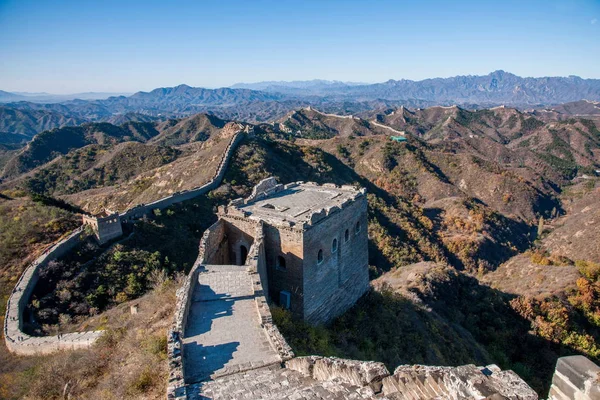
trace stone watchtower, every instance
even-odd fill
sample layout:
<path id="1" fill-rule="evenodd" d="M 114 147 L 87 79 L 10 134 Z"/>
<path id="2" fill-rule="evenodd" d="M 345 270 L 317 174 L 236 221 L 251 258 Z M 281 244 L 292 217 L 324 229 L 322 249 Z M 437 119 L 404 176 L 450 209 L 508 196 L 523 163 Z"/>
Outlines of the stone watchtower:
<path id="1" fill-rule="evenodd" d="M 253 243 L 257 226 L 261 224 L 264 239 L 264 262 L 259 262 L 259 273 L 271 300 L 311 323 L 324 323 L 339 315 L 353 305 L 369 287 L 368 270 L 367 205 L 365 190 L 347 186 L 338 187 L 332 184 L 319 185 L 312 183 L 297 182 L 285 185 L 278 184 L 274 178 L 268 178 L 259 183 L 249 198 L 235 200 L 225 207 L 219 207 L 219 217 L 223 224 L 223 241 L 218 245 L 221 263 L 245 264 L 248 251 Z"/>
<path id="2" fill-rule="evenodd" d="M 123 232 L 120 217 L 118 212 L 113 212 L 107 209 L 106 209 L 101 213 L 93 216 L 83 215 L 82 219 L 83 225 L 90 225 L 94 231 L 99 243 L 103 244 L 115 238 L 122 236 Z"/>

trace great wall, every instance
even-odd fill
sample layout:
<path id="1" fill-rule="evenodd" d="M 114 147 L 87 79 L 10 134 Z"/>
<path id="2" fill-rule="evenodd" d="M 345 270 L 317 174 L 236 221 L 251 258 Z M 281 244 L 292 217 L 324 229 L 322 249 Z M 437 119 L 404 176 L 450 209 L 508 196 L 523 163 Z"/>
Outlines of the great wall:
<path id="1" fill-rule="evenodd" d="M 65 349 L 73 349 L 86 348 L 92 345 L 102 333 L 98 331 L 91 331 L 50 336 L 36 337 L 23 332 L 23 314 L 39 276 L 39 270 L 50 262 L 62 256 L 86 239 L 85 224 L 96 224 L 96 231 L 100 244 L 119 236 L 113 234 L 114 229 L 108 227 L 118 227 L 117 231 L 121 232 L 121 224 L 140 218 L 155 209 L 162 209 L 174 204 L 195 198 L 216 188 L 221 183 L 229 162 L 238 144 L 245 134 L 253 133 L 248 127 L 240 124 L 238 132 L 233 135 L 221 158 L 214 176 L 209 182 L 200 187 L 186 191 L 178 192 L 148 204 L 136 206 L 118 214 L 119 222 L 115 223 L 116 213 L 103 217 L 83 217 L 84 224 L 50 247 L 27 268 L 17 282 L 8 300 L 3 329 L 7 348 L 12 352 L 19 355 L 46 354 Z M 108 235 L 100 235 L 104 229 L 108 229 Z"/>
<path id="2" fill-rule="evenodd" d="M 412 365 L 398 366 L 391 374 L 383 363 L 314 356 L 296 357 L 272 319 L 269 304 L 276 303 L 304 319 L 318 323 L 326 322 L 350 307 L 369 288 L 367 266 L 366 199 L 363 189 L 299 182 L 283 185 L 270 178 L 260 182 L 248 198 L 235 200 L 219 208 L 219 220 L 206 230 L 200 242 L 198 258 L 177 294 L 175 313 L 167 341 L 169 373 L 166 397 L 172 399 L 503 399 L 535 400 L 539 397 L 515 372 L 502 370 L 495 365 L 447 367 Z M 47 337 L 32 337 L 22 332 L 23 312 L 38 279 L 38 270 L 52 260 L 65 254 L 86 236 L 83 225 L 49 249 L 24 271 L 9 299 L 4 328 L 5 340 L 9 350 L 17 354 L 26 355 L 90 347 L 103 332 L 86 332 Z M 549 400 L 600 400 L 600 368 L 581 355 L 559 358 L 553 379 Z M 211 181 L 199 188 L 174 194 L 149 204 L 137 206 L 118 215 L 119 223 L 126 223 L 150 212 L 206 193 L 219 186 L 236 146 L 245 134 L 251 132 L 246 129 L 233 136 Z M 99 223 L 113 224 L 115 216 L 111 214 Z M 111 227 L 104 233 L 112 238 L 116 231 Z"/>

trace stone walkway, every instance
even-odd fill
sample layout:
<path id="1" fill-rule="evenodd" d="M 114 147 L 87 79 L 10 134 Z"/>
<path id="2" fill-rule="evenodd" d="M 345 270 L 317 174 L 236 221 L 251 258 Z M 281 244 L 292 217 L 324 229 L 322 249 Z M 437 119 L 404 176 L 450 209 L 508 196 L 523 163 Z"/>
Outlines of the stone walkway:
<path id="1" fill-rule="evenodd" d="M 196 383 L 243 371 L 262 367 L 282 361 L 278 353 L 272 346 L 261 324 L 254 296 L 252 282 L 245 266 L 216 265 L 214 266 L 204 266 L 205 270 L 198 275 L 198 284 L 194 292 L 187 322 L 186 334 L 183 340 L 184 367 L 186 383 Z"/>
<path id="2" fill-rule="evenodd" d="M 278 400 L 323 399 L 332 400 L 385 398 L 376 395 L 370 387 L 359 387 L 337 381 L 328 381 L 322 382 L 306 376 L 299 372 L 275 365 L 230 376 L 223 377 L 212 381 L 195 384 L 187 387 L 188 399 L 193 400 L 207 399 L 218 400 L 235 400 L 239 399 L 258 400 Z"/>

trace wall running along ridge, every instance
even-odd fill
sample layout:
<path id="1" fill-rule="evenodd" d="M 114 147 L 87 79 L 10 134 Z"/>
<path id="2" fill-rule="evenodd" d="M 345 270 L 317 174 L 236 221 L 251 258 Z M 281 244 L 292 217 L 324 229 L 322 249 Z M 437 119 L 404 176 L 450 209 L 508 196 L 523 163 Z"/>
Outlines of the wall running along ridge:
<path id="1" fill-rule="evenodd" d="M 4 324 L 4 330 L 5 342 L 9 351 L 19 355 L 46 354 L 66 349 L 78 349 L 90 347 L 101 335 L 103 331 L 92 331 L 40 337 L 30 336 L 22 331 L 23 323 L 23 314 L 35 286 L 39 278 L 39 269 L 51 261 L 61 257 L 87 237 L 83 225 L 75 230 L 68 236 L 47 250 L 26 269 L 19 279 L 8 301 Z M 120 214 L 120 221 L 131 220 L 139 218 L 155 209 L 161 209 L 183 201 L 192 199 L 208 192 L 218 187 L 222 180 L 235 149 L 246 133 L 253 133 L 247 129 L 235 134 L 224 152 L 217 170 L 211 181 L 198 188 L 173 194 L 157 201 L 130 209 Z"/>
<path id="2" fill-rule="evenodd" d="M 8 301 L 4 327 L 5 342 L 9 351 L 22 355 L 41 354 L 48 354 L 59 350 L 87 348 L 100 336 L 101 331 L 92 331 L 77 333 L 71 333 L 54 336 L 38 337 L 28 335 L 22 331 L 23 321 L 23 313 L 27 306 L 28 301 L 39 278 L 39 269 L 45 266 L 51 261 L 65 254 L 74 247 L 82 242 L 88 235 L 84 232 L 84 228 L 80 227 L 46 251 L 31 264 L 20 277 Z"/>
<path id="3" fill-rule="evenodd" d="M 245 132 L 239 132 L 233 136 L 230 143 L 224 152 L 217 170 L 211 181 L 200 187 L 175 193 L 171 195 L 150 203 L 136 206 L 120 214 L 121 221 L 125 222 L 129 220 L 140 218 L 156 209 L 162 209 L 177 203 L 195 198 L 217 188 L 221 182 L 224 176 L 230 160 L 237 146 L 244 136 Z"/>

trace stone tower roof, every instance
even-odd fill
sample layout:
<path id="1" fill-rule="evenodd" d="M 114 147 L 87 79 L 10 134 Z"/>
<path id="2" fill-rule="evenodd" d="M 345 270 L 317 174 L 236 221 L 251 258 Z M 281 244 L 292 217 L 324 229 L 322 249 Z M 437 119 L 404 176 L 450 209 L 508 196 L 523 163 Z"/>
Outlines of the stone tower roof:
<path id="1" fill-rule="evenodd" d="M 365 188 L 358 189 L 352 186 L 338 186 L 331 184 L 318 185 L 312 182 L 297 182 L 284 185 L 278 184 L 275 178 L 271 177 L 260 182 L 254 189 L 252 195 L 245 199 L 237 199 L 231 202 L 228 207 L 220 209 L 220 213 L 227 215 L 240 216 L 253 219 L 259 219 L 276 226 L 293 227 L 307 229 L 319 221 L 344 208 L 365 194 Z"/>

